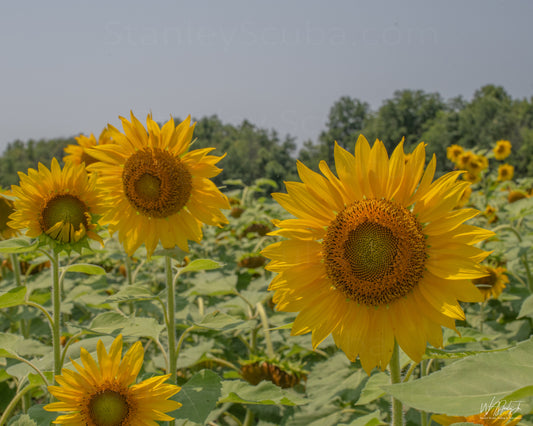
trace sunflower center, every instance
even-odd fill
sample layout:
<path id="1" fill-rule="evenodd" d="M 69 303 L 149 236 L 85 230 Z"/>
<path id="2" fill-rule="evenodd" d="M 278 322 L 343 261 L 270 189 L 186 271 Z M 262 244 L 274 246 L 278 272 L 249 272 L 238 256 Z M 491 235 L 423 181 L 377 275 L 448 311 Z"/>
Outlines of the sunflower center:
<path id="1" fill-rule="evenodd" d="M 420 224 L 414 215 L 404 207 L 391 201 L 374 199 L 370 200 L 360 200 L 348 206 L 337 215 L 328 228 L 323 242 L 326 271 L 334 286 L 345 294 L 347 298 L 369 306 L 385 305 L 405 296 L 417 285 L 423 275 L 426 258 L 426 249 L 425 238 Z"/>
<path id="2" fill-rule="evenodd" d="M 496 283 L 498 278 L 494 270 L 490 269 L 487 268 L 487 273 L 489 274 L 485 276 L 480 278 L 473 279 L 472 281 L 478 288 L 483 289 L 491 289 Z"/>
<path id="3" fill-rule="evenodd" d="M 88 406 L 90 418 L 96 426 L 120 426 L 128 416 L 129 412 L 129 406 L 127 400 L 124 395 L 119 392 L 112 390 L 105 390 L 94 395 L 89 402 Z"/>
<path id="4" fill-rule="evenodd" d="M 88 227 L 88 209 L 85 203 L 75 196 L 68 194 L 61 194 L 53 197 L 47 201 L 45 206 L 42 210 L 41 217 L 41 229 L 52 238 L 65 243 L 71 243 L 80 240 L 85 234 Z"/>
<path id="5" fill-rule="evenodd" d="M 186 165 L 178 158 L 167 151 L 156 148 L 145 148 L 130 156 L 124 166 L 122 177 L 125 194 L 131 204 L 140 213 L 146 216 L 157 218 L 165 218 L 180 211 L 186 204 L 190 197 L 192 189 L 192 176 Z"/>

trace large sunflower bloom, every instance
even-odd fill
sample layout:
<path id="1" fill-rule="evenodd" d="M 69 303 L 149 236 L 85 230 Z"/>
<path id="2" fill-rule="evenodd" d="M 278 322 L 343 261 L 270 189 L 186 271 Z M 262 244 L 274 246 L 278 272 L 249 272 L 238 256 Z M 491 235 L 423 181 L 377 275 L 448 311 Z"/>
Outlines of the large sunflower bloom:
<path id="1" fill-rule="evenodd" d="M 493 150 L 494 155 L 495 159 L 499 160 L 503 160 L 505 159 L 510 155 L 512 146 L 510 142 L 506 140 L 500 140 L 496 142 L 496 145 Z"/>
<path id="2" fill-rule="evenodd" d="M 474 415 L 466 416 L 433 415 L 430 419 L 443 426 L 448 426 L 457 423 L 472 423 L 487 426 L 513 426 L 518 424 L 522 417 L 523 416 L 512 417 L 513 413 L 510 411 L 503 411 L 499 408 L 496 407 L 486 412 Z"/>
<path id="3" fill-rule="evenodd" d="M 323 160 L 319 167 L 325 178 L 297 162 L 298 171 L 303 183 L 286 182 L 287 194 L 277 193 L 272 195 L 285 209 L 296 217 L 275 223 L 280 229 L 271 233 L 288 239 L 268 246 L 261 253 L 272 261 L 265 268 L 278 273 L 268 288 L 275 291 L 273 300 L 281 311 L 299 312 L 292 328 L 293 336 L 312 332 L 312 343 L 314 348 L 330 334 L 352 362 L 359 356 L 364 369 L 369 373 L 375 365 L 385 369 L 390 360 L 395 339 L 408 356 L 417 362 L 421 360 L 428 341 L 434 346 L 442 346 L 441 325 L 455 329 L 454 319 L 464 319 L 464 314 L 456 299 L 481 302 L 482 296 L 469 280 L 486 275 L 478 264 L 488 254 L 472 245 L 494 234 L 490 231 L 462 224 L 479 212 L 473 209 L 454 209 L 469 183 L 455 180 L 463 172 L 448 173 L 432 183 L 436 162 L 434 156 L 424 173 L 425 152 L 424 143 L 418 145 L 408 163 L 404 162 L 403 140 L 389 158 L 382 142 L 377 141 L 371 149 L 364 136 L 360 136 L 356 144 L 354 156 L 335 144 L 336 177 Z"/>
<path id="4" fill-rule="evenodd" d="M 132 255 L 139 246 L 145 242 L 149 257 L 160 240 L 164 248 L 172 248 L 176 245 L 188 252 L 188 240 L 202 241 L 202 223 L 221 226 L 229 222 L 219 209 L 229 209 L 228 200 L 209 179 L 219 174 L 222 170 L 214 165 L 223 158 L 208 155 L 214 148 L 199 149 L 187 152 L 191 141 L 194 127 L 188 118 L 176 127 L 172 118 L 161 128 L 151 117 L 147 117 L 148 132 L 132 113 L 131 122 L 121 116 L 124 134 L 112 126 L 107 127 L 115 144 L 101 145 L 94 149 L 89 149 L 89 153 L 101 161 L 90 165 L 89 170 L 97 171 L 99 184 L 107 191 L 108 210 L 102 219 L 104 223 L 109 223 L 110 232 L 118 232 L 119 239 L 128 254 Z"/>
<path id="5" fill-rule="evenodd" d="M 485 300 L 489 299 L 492 295 L 493 298 L 498 298 L 509 282 L 509 279 L 505 273 L 506 269 L 502 267 L 497 267 L 495 268 L 487 266 L 483 266 L 487 275 L 472 280 L 473 284 L 480 290 Z"/>
<path id="6" fill-rule="evenodd" d="M 89 137 L 82 135 L 75 138 L 78 143 L 77 145 L 69 145 L 64 148 L 64 152 L 68 154 L 62 159 L 66 162 L 70 161 L 77 165 L 84 163 L 87 166 L 99 160 L 90 155 L 87 151 L 88 149 L 96 147 L 98 145 L 108 144 L 113 142 L 106 128 L 101 133 L 97 141 L 94 135 L 91 133 Z"/>
<path id="7" fill-rule="evenodd" d="M 59 400 L 43 407 L 48 411 L 68 413 L 58 417 L 53 423 L 60 424 L 82 426 L 157 426 L 156 421 L 170 421 L 174 418 L 164 413 L 179 409 L 181 403 L 167 399 L 181 390 L 179 386 L 164 383 L 171 375 L 156 376 L 133 385 L 142 366 L 144 355 L 142 344 L 138 341 L 128 350 L 122 359 L 122 337 L 120 334 L 112 344 L 108 353 L 100 339 L 97 345 L 98 365 L 86 349 L 81 348 L 81 364 L 71 361 L 78 372 L 67 369 L 62 369 L 62 375 L 55 377 L 59 386 L 48 386 L 49 392 Z"/>
<path id="8" fill-rule="evenodd" d="M 94 216 L 103 213 L 100 193 L 96 188 L 95 176 L 89 176 L 84 168 L 77 167 L 72 163 L 67 163 L 62 170 L 57 160 L 53 157 L 50 170 L 40 162 L 37 170 L 30 168 L 27 175 L 19 171 L 20 186 L 12 185 L 12 194 L 18 198 L 14 201 L 15 211 L 10 217 L 9 226 L 15 229 L 26 229 L 26 236 L 34 238 L 39 237 L 57 249 L 78 249 L 82 246 L 87 245 L 87 237 L 102 243 L 102 239 L 94 231 L 97 225 Z"/>

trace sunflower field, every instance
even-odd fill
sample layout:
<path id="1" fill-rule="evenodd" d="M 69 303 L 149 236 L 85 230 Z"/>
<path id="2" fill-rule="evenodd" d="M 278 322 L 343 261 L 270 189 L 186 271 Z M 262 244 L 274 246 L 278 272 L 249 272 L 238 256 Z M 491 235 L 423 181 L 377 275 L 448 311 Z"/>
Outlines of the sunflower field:
<path id="1" fill-rule="evenodd" d="M 210 148 L 195 149 L 192 119 L 160 125 L 148 116 L 144 125 L 131 113 L 119 129 L 109 125 L 98 138 L 81 136 L 66 151 L 64 167 L 56 160 L 19 173 L 19 184 L 3 191 L 0 198 L 0 251 L 2 258 L 0 289 L 0 426 L 63 425 L 117 426 L 180 425 L 262 426 L 397 425 L 533 425 L 533 178 L 516 178 L 508 157 L 513 150 L 510 140 L 494 141 L 493 150 L 468 150 L 458 145 L 448 146 L 447 157 L 456 167 L 438 176 L 435 156 L 427 155 L 425 142 L 405 151 L 403 139 L 390 153 L 379 139 L 372 143 L 355 134 L 352 154 L 332 141 L 334 163 L 319 162 L 319 173 L 298 161 L 298 181 L 286 181 L 284 189 L 264 177 L 247 186 L 236 176 L 219 187 L 213 183 L 225 154 Z"/>

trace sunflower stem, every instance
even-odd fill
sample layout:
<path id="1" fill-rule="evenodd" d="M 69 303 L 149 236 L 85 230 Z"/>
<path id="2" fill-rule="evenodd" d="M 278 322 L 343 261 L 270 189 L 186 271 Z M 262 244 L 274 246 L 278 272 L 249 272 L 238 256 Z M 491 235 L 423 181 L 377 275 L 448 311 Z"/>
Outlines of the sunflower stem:
<path id="1" fill-rule="evenodd" d="M 423 359 L 420 364 L 420 378 L 422 378 L 426 376 L 427 360 Z M 428 418 L 427 413 L 424 411 L 420 411 L 421 421 L 421 426 L 427 426 L 427 422 Z"/>
<path id="2" fill-rule="evenodd" d="M 480 304 L 480 324 L 479 328 L 481 333 L 483 333 L 483 327 L 485 319 L 485 308 L 488 299 L 486 300 Z"/>
<path id="3" fill-rule="evenodd" d="M 176 372 L 177 368 L 176 343 L 175 310 L 175 304 L 174 283 L 172 271 L 171 257 L 165 255 L 165 269 L 166 275 L 167 297 L 167 314 L 168 322 L 167 326 L 168 344 L 168 351 L 169 369 L 168 373 L 171 374 L 170 381 L 172 384 L 176 384 Z"/>
<path id="4" fill-rule="evenodd" d="M 401 382 L 401 374 L 399 354 L 399 347 L 397 341 L 395 341 L 393 352 L 389 366 L 390 370 L 391 384 L 396 384 Z M 402 405 L 401 401 L 397 400 L 396 398 L 392 398 L 392 426 L 403 426 L 403 414 Z"/>
<path id="5" fill-rule="evenodd" d="M 261 319 L 261 321 L 265 338 L 267 356 L 271 359 L 275 357 L 275 354 L 270 334 L 268 318 L 262 303 L 259 301 L 256 305 L 257 310 Z"/>
<path id="6" fill-rule="evenodd" d="M 12 264 L 15 281 L 17 287 L 21 286 L 21 273 L 20 264 L 17 253 L 11 253 L 10 256 L 11 262 Z"/>
<path id="7" fill-rule="evenodd" d="M 246 415 L 244 420 L 242 424 L 244 426 L 253 426 L 254 424 L 255 416 L 253 412 L 248 408 L 246 410 Z"/>
<path id="8" fill-rule="evenodd" d="M 53 251 L 51 264 L 52 282 L 53 315 L 52 332 L 52 337 L 54 361 L 54 384 L 56 384 L 55 377 L 61 374 L 61 351 L 60 340 L 61 306 L 60 281 L 59 276 L 59 255 Z"/>
<path id="9" fill-rule="evenodd" d="M 33 386 L 28 385 L 16 394 L 7 407 L 6 407 L 4 412 L 0 418 L 0 426 L 4 426 L 9 416 L 18 403 L 21 398 L 34 388 Z"/>

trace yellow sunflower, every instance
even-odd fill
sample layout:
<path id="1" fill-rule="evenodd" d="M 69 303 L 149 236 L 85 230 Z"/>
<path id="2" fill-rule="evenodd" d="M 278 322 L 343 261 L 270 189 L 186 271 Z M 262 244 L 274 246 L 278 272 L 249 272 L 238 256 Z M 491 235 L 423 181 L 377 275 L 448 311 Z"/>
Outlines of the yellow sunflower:
<path id="1" fill-rule="evenodd" d="M 510 155 L 512 146 L 510 142 L 506 140 L 500 140 L 496 142 L 496 145 L 493 150 L 494 156 L 497 160 L 504 160 Z"/>
<path id="2" fill-rule="evenodd" d="M 522 417 L 521 415 L 513 418 L 513 413 L 510 411 L 503 411 L 497 407 L 486 412 L 474 415 L 466 416 L 433 415 L 430 419 L 443 426 L 448 426 L 457 423 L 472 423 L 487 426 L 513 426 L 518 424 Z"/>
<path id="3" fill-rule="evenodd" d="M 513 190 L 509 192 L 508 197 L 508 201 L 509 203 L 513 203 L 521 199 L 527 198 L 531 197 L 528 194 L 520 190 Z"/>
<path id="4" fill-rule="evenodd" d="M 469 163 L 477 156 L 471 151 L 466 151 L 468 152 L 464 152 L 458 156 L 456 164 L 460 167 L 464 169 L 468 169 L 468 167 Z"/>
<path id="5" fill-rule="evenodd" d="M 77 165 L 84 163 L 87 166 L 99 160 L 90 155 L 87 151 L 87 149 L 96 147 L 98 145 L 108 144 L 113 142 L 106 128 L 101 133 L 97 141 L 94 135 L 91 133 L 89 137 L 82 135 L 75 138 L 79 145 L 69 145 L 64 148 L 64 152 L 68 154 L 63 159 L 65 163 L 70 161 Z"/>
<path id="6" fill-rule="evenodd" d="M 502 292 L 510 281 L 505 273 L 506 269 L 502 267 L 497 267 L 495 268 L 487 266 L 484 266 L 485 271 L 486 275 L 482 277 L 476 278 L 472 280 L 473 284 L 482 292 L 485 301 L 491 297 L 497 299 Z"/>
<path id="7" fill-rule="evenodd" d="M 219 174 L 222 170 L 214 165 L 224 157 L 207 155 L 215 148 L 208 148 L 188 151 L 194 128 L 189 117 L 176 127 L 172 118 L 161 128 L 151 117 L 147 117 L 148 132 L 132 113 L 131 122 L 121 117 L 124 134 L 112 126 L 108 127 L 115 144 L 101 145 L 94 149 L 89 149 L 89 153 L 100 161 L 91 165 L 88 169 L 98 172 L 98 181 L 106 191 L 109 202 L 108 209 L 102 220 L 108 224 L 111 232 L 118 232 L 119 239 L 128 254 L 132 255 L 139 246 L 145 242 L 149 257 L 160 240 L 164 248 L 172 248 L 176 245 L 188 252 L 188 240 L 202 241 L 202 223 L 220 226 L 229 223 L 219 209 L 229 209 L 228 200 L 209 179 Z"/>
<path id="8" fill-rule="evenodd" d="M 81 348 L 81 364 L 71 361 L 78 372 L 67 369 L 62 369 L 62 375 L 55 377 L 59 386 L 49 386 L 48 390 L 58 401 L 44 406 L 45 410 L 55 412 L 64 412 L 68 413 L 60 416 L 52 423 L 70 425 L 105 426 L 158 426 L 157 421 L 170 421 L 174 418 L 165 414 L 179 408 L 181 404 L 168 398 L 179 392 L 181 387 L 164 383 L 171 375 L 156 376 L 133 385 L 142 366 L 144 355 L 142 344 L 138 341 L 128 350 L 122 359 L 123 336 L 119 335 L 112 344 L 108 353 L 100 339 L 97 345 L 98 365 L 86 349 Z"/>
<path id="9" fill-rule="evenodd" d="M 474 155 L 476 156 L 472 157 L 466 167 L 468 171 L 470 171 L 472 174 L 477 175 L 487 168 L 488 166 L 488 161 L 485 156 L 479 155 Z"/>
<path id="10" fill-rule="evenodd" d="M 464 207 L 469 200 L 472 193 L 472 191 L 471 186 L 467 186 L 469 187 L 466 187 L 461 196 L 458 202 L 457 207 Z"/>
<path id="11" fill-rule="evenodd" d="M 427 341 L 434 346 L 442 346 L 442 325 L 455 329 L 454 319 L 464 319 L 464 314 L 456 299 L 481 302 L 482 296 L 469 280 L 486 275 L 478 263 L 489 254 L 472 245 L 494 234 L 489 231 L 462 223 L 478 214 L 476 209 L 454 209 L 469 183 L 456 181 L 461 172 L 448 173 L 432 183 L 436 165 L 434 156 L 424 172 L 425 148 L 423 142 L 417 146 L 406 166 L 402 141 L 389 159 L 382 141 L 376 141 L 372 148 L 361 135 L 356 143 L 354 156 L 336 144 L 334 154 L 338 178 L 323 160 L 319 167 L 325 178 L 297 162 L 298 171 L 303 183 L 286 182 L 287 194 L 277 193 L 272 196 L 296 218 L 275 222 L 280 229 L 269 234 L 288 238 L 268 246 L 261 253 L 272 261 L 265 268 L 278 273 L 268 288 L 275 291 L 273 300 L 279 311 L 299 312 L 292 328 L 293 336 L 312 332 L 312 343 L 314 348 L 330 334 L 352 362 L 358 355 L 364 369 L 369 373 L 375 365 L 385 369 L 390 360 L 395 339 L 408 356 L 418 362 L 425 352 Z"/>
<path id="12" fill-rule="evenodd" d="M 498 175 L 497 180 L 500 181 L 505 181 L 510 180 L 513 178 L 514 174 L 514 166 L 507 164 L 503 164 L 499 166 L 498 171 Z"/>
<path id="13" fill-rule="evenodd" d="M 66 163 L 62 170 L 57 160 L 53 158 L 50 170 L 39 162 L 38 171 L 30 168 L 27 175 L 19 171 L 20 186 L 12 185 L 12 194 L 18 198 L 14 201 L 15 211 L 10 217 L 11 221 L 7 224 L 14 229 L 26 229 L 26 235 L 33 238 L 38 237 L 55 248 L 69 250 L 87 246 L 87 237 L 102 243 L 102 239 L 94 231 L 97 225 L 95 215 L 100 215 L 103 211 L 100 193 L 96 188 L 95 176 L 89 176 L 84 168 L 77 167 L 72 163 Z"/>
<path id="14" fill-rule="evenodd" d="M 9 216 L 15 211 L 13 200 L 11 199 L 12 193 L 8 190 L 0 190 L 0 239 L 5 240 L 13 237 L 19 234 L 19 230 L 11 228 L 8 224 L 9 220 Z"/>
<path id="15" fill-rule="evenodd" d="M 462 176 L 462 178 L 463 180 L 472 184 L 478 183 L 481 179 L 482 178 L 478 175 L 474 174 L 469 171 L 466 171 Z"/>
<path id="16" fill-rule="evenodd" d="M 458 161 L 459 157 L 464 151 L 462 147 L 458 145 L 454 144 L 448 147 L 447 148 L 447 158 L 451 161 L 455 163 Z"/>

